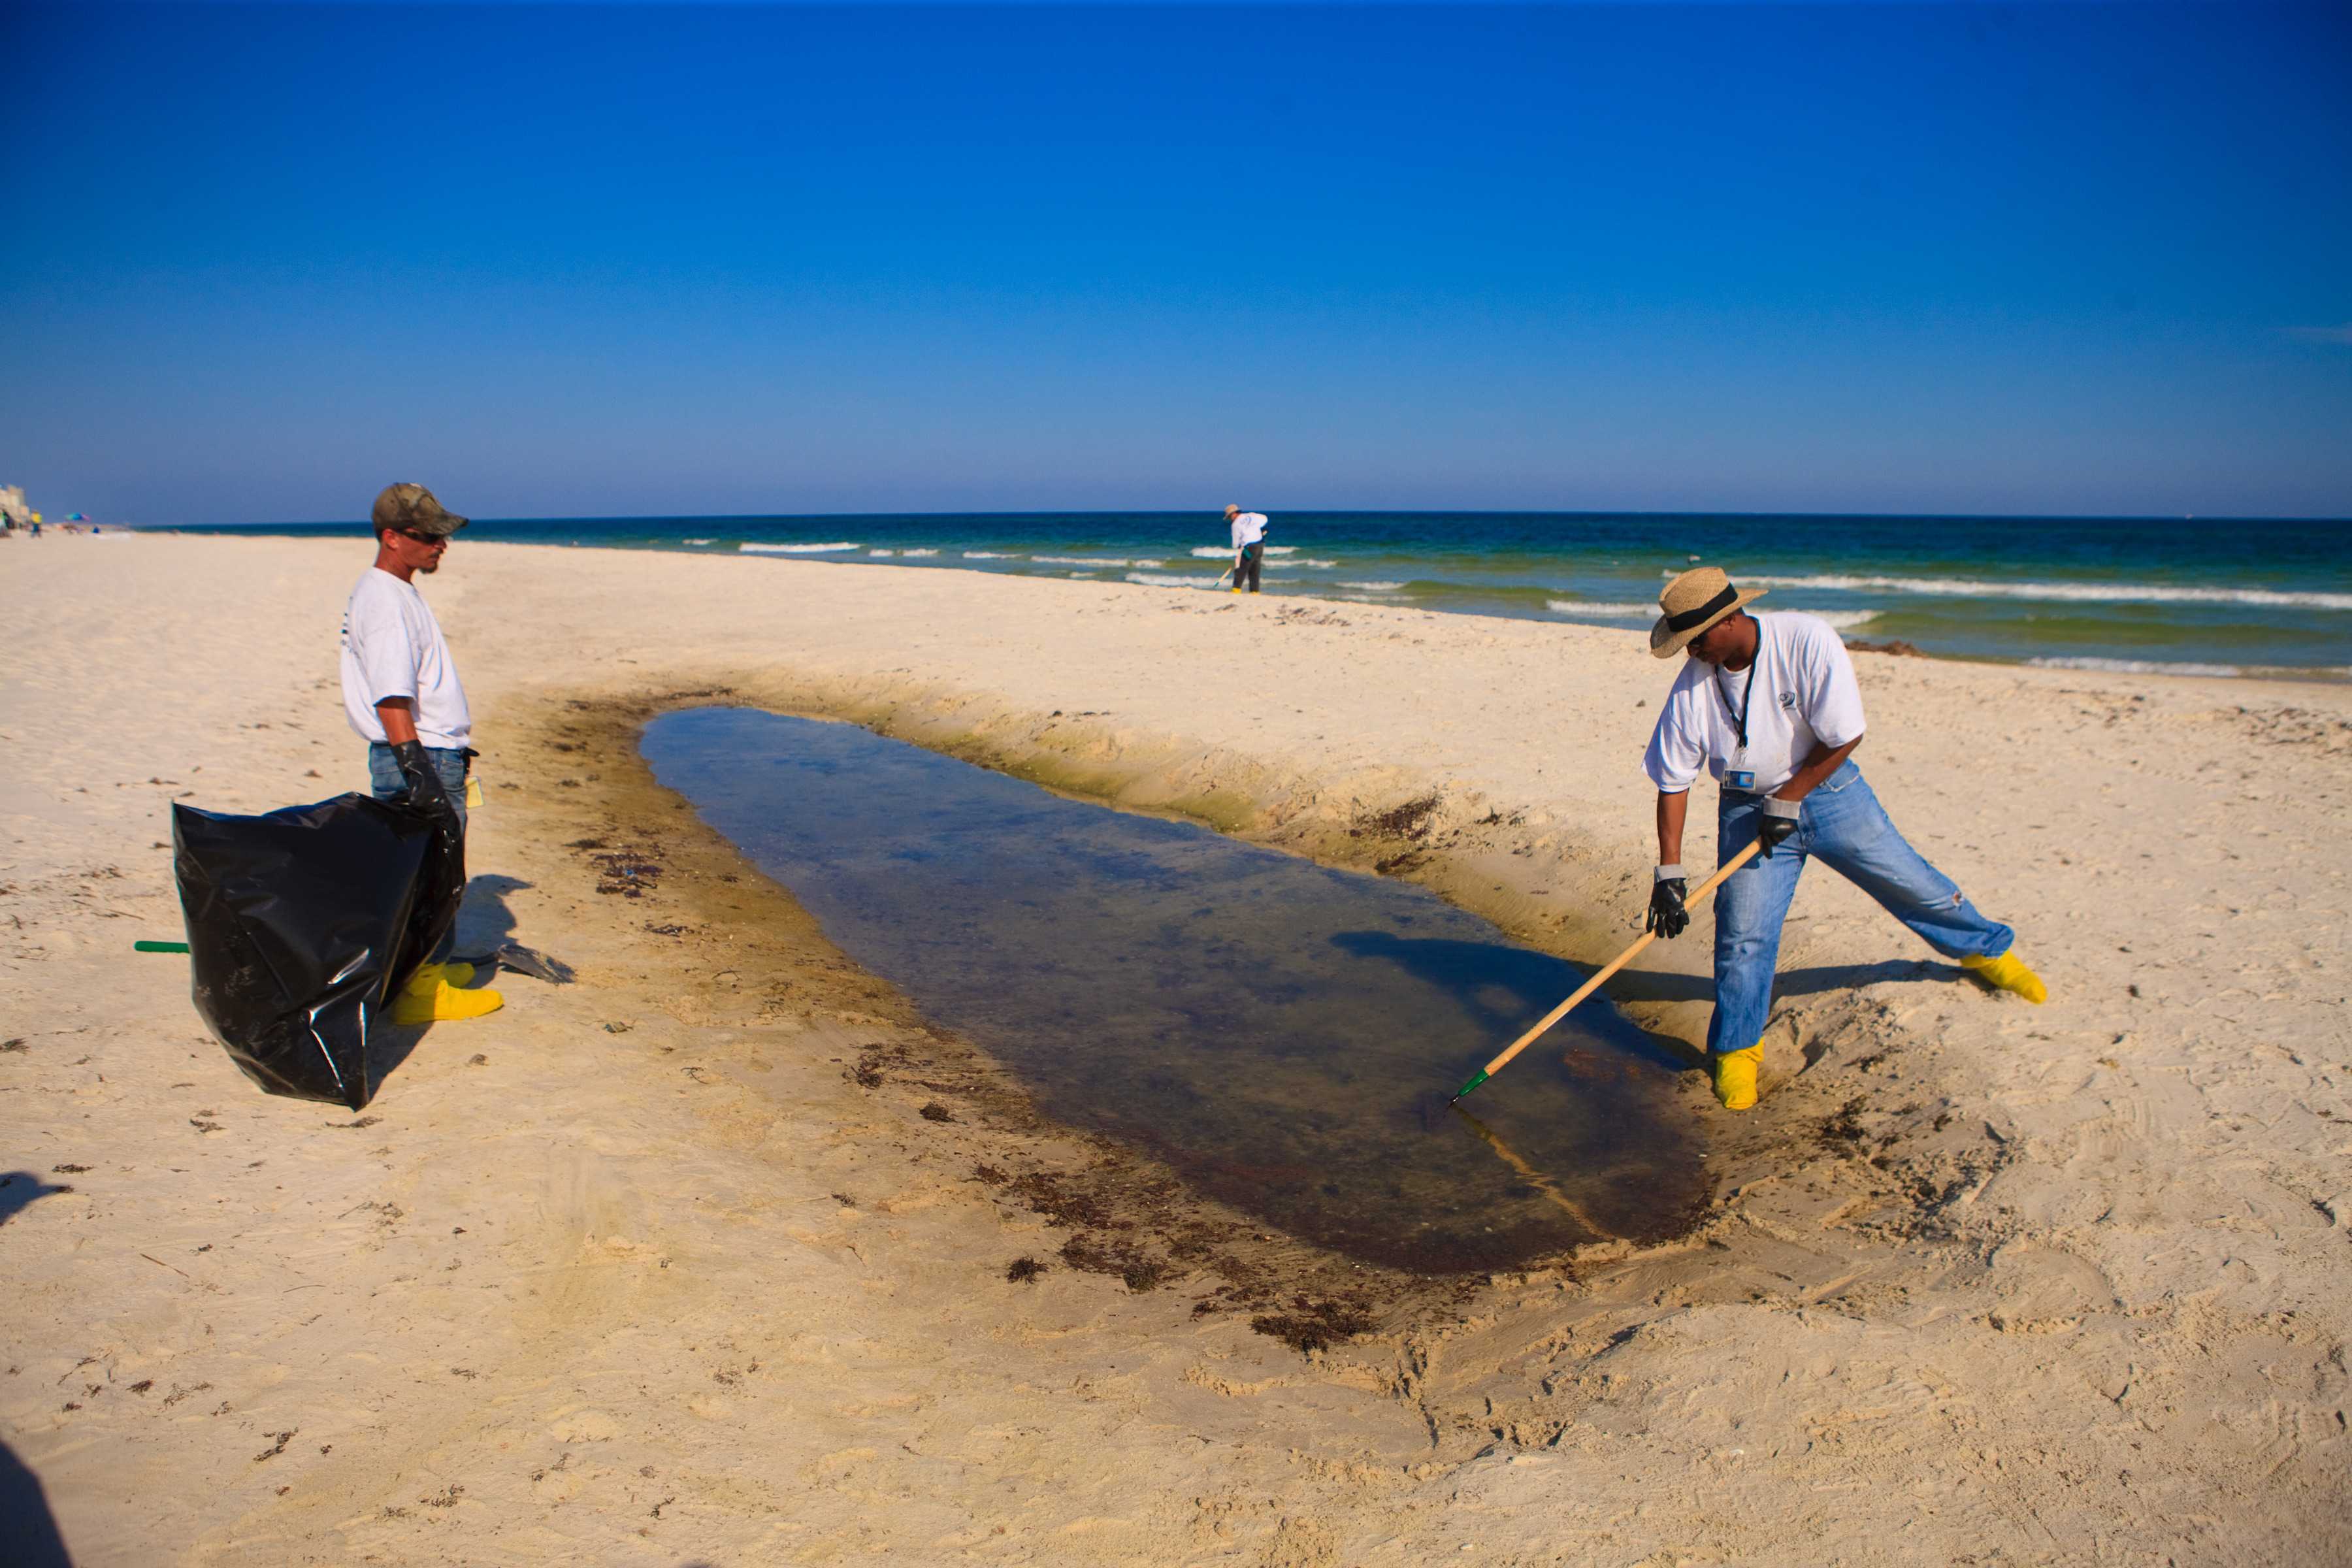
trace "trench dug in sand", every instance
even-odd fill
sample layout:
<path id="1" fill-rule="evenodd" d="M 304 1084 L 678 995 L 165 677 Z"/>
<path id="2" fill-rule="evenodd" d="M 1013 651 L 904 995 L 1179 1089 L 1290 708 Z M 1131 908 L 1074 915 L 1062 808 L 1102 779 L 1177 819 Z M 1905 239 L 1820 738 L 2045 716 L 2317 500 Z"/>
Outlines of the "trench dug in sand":
<path id="1" fill-rule="evenodd" d="M 1012 1069 L 1046 1114 L 1155 1155 L 1203 1192 L 1303 1240 L 1367 1262 L 1433 1275 L 1512 1267 L 1600 1239 L 1654 1242 L 1679 1232 L 1707 1200 L 1702 1147 L 1673 1082 L 1679 1064 L 1598 1000 L 1561 1025 L 1460 1112 L 1428 1114 L 1470 1070 L 1577 985 L 1582 974 L 1417 888 L 1233 841 L 1202 827 L 1087 804 L 855 727 L 738 708 L 668 713 L 646 727 L 642 748 L 657 778 L 800 900 L 843 952 Z"/>

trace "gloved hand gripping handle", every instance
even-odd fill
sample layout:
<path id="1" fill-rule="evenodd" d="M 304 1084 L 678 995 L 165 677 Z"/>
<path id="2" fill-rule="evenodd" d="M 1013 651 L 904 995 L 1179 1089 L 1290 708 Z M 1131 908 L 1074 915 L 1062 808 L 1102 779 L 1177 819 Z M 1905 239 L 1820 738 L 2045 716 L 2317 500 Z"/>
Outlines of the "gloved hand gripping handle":
<path id="1" fill-rule="evenodd" d="M 1679 865 L 1656 867 L 1651 900 L 1644 926 L 1649 932 L 1670 939 L 1679 936 L 1690 922 L 1686 908 L 1686 880 Z"/>

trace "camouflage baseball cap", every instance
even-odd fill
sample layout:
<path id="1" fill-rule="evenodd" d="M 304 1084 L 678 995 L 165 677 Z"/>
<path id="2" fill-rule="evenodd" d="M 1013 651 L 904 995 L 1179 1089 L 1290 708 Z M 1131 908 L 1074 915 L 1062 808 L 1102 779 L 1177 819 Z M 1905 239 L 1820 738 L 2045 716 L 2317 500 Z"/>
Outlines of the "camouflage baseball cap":
<path id="1" fill-rule="evenodd" d="M 431 537 L 447 538 L 470 521 L 449 512 L 426 488 L 419 484 L 404 482 L 387 486 L 374 500 L 372 516 L 375 531 L 403 531 Z"/>

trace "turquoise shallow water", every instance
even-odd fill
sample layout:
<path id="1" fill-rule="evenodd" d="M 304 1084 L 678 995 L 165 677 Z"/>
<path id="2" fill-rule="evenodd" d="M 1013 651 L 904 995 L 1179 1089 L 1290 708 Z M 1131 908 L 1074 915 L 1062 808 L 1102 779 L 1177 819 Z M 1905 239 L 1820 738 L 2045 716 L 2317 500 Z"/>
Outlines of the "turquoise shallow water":
<path id="1" fill-rule="evenodd" d="M 1684 1227 L 1708 1194 L 1692 1098 L 1679 1092 L 1682 1065 L 1602 1003 L 1590 1004 L 1527 1051 L 1470 1102 L 1479 1117 L 1422 1114 L 1583 979 L 1572 965 L 1522 947 L 1423 889 L 1239 844 L 1194 825 L 1110 811 L 845 725 L 720 708 L 667 715 L 647 727 L 642 746 L 658 778 L 794 895 L 845 952 L 1017 1073 L 1047 1113 L 1155 1154 L 1197 1187 L 1289 1234 L 1366 1261 L 1436 1274 L 1508 1267 L 1602 1237 L 1660 1240 Z"/>
<path id="2" fill-rule="evenodd" d="M 1771 591 L 1766 606 L 1818 612 L 1851 638 L 1910 641 L 1934 656 L 2223 675 L 2352 676 L 2352 522 L 2181 519 L 2007 519 L 1707 514 L 1273 512 L 1265 584 L 1267 593 L 1638 628 L 1647 626 L 1664 579 L 1698 562 Z M 841 516 L 477 521 L 464 539 L 672 550 L 730 557 L 754 572 L 768 559 L 795 559 L 1139 583 L 1208 591 L 1230 557 L 1220 516 L 1200 513 L 871 514 Z"/>

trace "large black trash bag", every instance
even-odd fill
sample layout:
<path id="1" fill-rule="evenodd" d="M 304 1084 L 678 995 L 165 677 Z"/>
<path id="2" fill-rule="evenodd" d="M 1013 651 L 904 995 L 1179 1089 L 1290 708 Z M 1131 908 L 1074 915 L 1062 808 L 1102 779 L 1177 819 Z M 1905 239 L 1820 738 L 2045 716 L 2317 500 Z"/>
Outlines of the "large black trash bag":
<path id="1" fill-rule="evenodd" d="M 367 1037 L 374 1014 L 432 952 L 454 922 L 465 887 L 462 839 L 435 818 L 401 802 L 350 794 L 249 817 L 173 805 L 175 872 L 186 921 L 195 1009 L 242 1070 L 267 1092 L 362 1108 L 374 1089 L 368 1077 Z"/>

